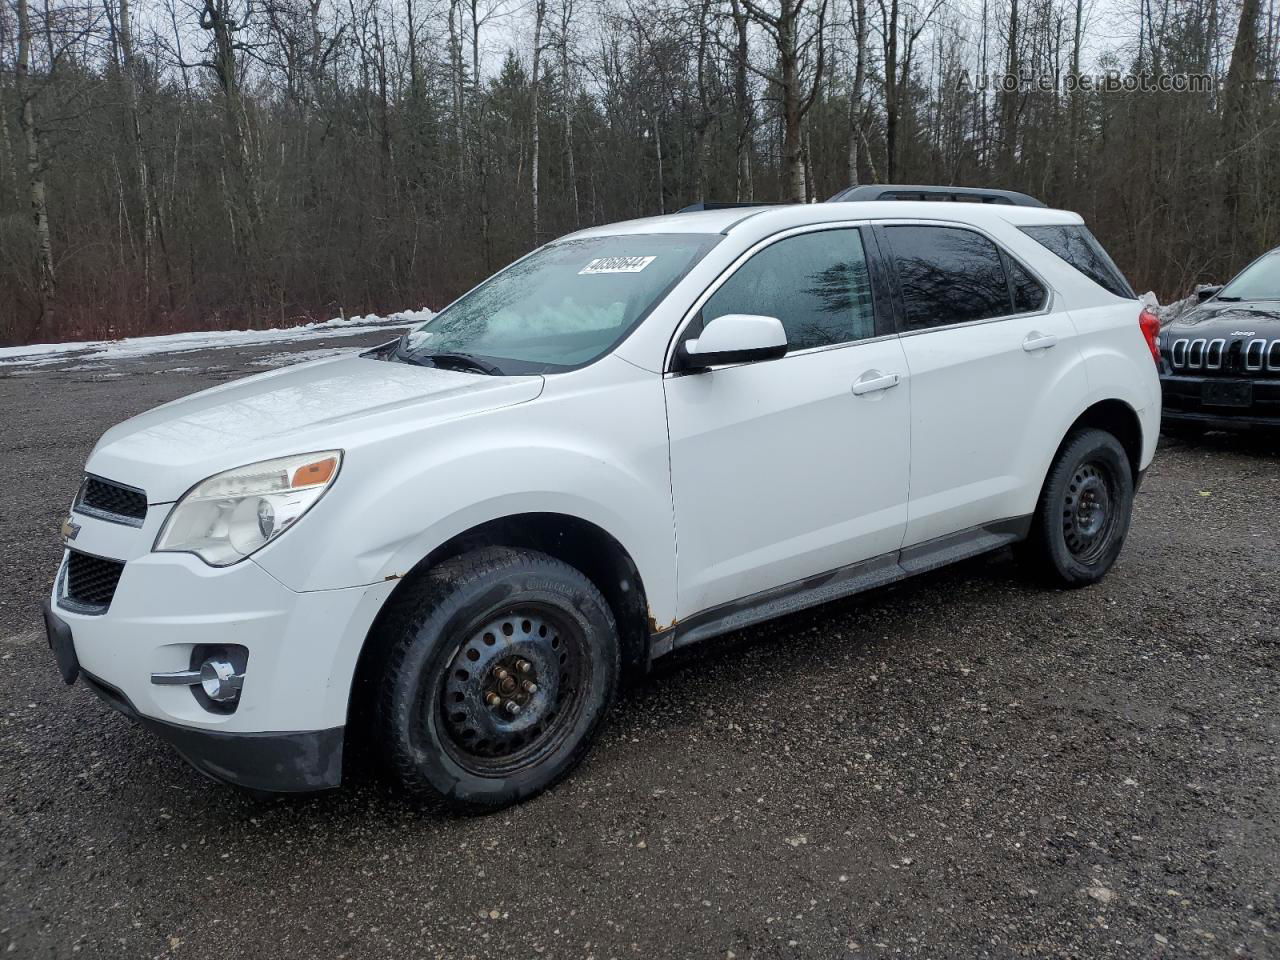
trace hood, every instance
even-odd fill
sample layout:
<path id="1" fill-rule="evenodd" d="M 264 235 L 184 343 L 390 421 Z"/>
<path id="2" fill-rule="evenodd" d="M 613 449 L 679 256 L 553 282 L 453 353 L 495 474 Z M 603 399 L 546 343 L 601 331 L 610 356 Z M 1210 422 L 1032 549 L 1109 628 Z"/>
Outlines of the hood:
<path id="1" fill-rule="evenodd" d="M 1226 338 L 1229 342 L 1234 338 L 1261 338 L 1269 340 L 1280 336 L 1280 301 L 1226 302 L 1211 300 L 1194 308 L 1170 323 L 1165 329 L 1175 336 L 1214 338 Z"/>
<path id="2" fill-rule="evenodd" d="M 539 376 L 499 377 L 389 362 L 352 355 L 293 366 L 229 383 L 171 402 L 119 424 L 105 433 L 89 458 L 87 472 L 146 490 L 149 503 L 173 502 L 197 482 L 217 472 L 273 457 L 330 449 L 346 449 L 381 438 L 416 431 L 429 425 L 529 401 L 540 395 L 544 380 Z"/>

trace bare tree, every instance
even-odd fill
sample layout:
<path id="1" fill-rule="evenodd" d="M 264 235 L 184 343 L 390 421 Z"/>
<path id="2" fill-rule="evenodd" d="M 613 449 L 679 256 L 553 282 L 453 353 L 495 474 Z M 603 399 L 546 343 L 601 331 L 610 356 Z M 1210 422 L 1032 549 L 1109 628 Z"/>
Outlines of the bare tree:
<path id="1" fill-rule="evenodd" d="M 540 244 L 539 200 L 540 122 L 539 108 L 540 102 L 540 70 L 543 30 L 547 9 L 545 0 L 535 0 L 535 21 L 532 56 L 531 83 L 530 87 L 532 152 L 531 161 L 531 196 L 533 235 L 534 245 Z"/>
<path id="2" fill-rule="evenodd" d="M 574 87 L 570 56 L 570 29 L 573 18 L 574 0 L 561 0 L 558 45 L 560 58 L 561 104 L 561 119 L 563 134 L 563 147 L 566 170 L 566 183 L 570 196 L 570 204 L 572 211 L 572 224 L 575 228 L 582 222 L 574 151 L 573 118 Z"/>
<path id="3" fill-rule="evenodd" d="M 867 71 L 867 46 L 869 27 L 866 4 L 866 0 L 853 0 L 852 22 L 854 34 L 854 74 L 850 87 L 848 113 L 848 128 L 846 150 L 848 156 L 846 178 L 849 185 L 857 185 L 859 181 L 859 149 L 865 138 L 863 111 L 863 101 Z"/>
<path id="4" fill-rule="evenodd" d="M 18 120 L 25 143 L 29 196 L 35 241 L 36 291 L 39 309 L 35 330 L 50 329 L 53 325 L 56 288 L 45 179 L 45 168 L 41 154 L 40 133 L 36 125 L 35 94 L 30 78 L 32 31 L 27 0 L 17 0 L 16 9 L 18 36 L 18 48 L 15 66 L 15 91 L 18 101 Z"/>
<path id="5" fill-rule="evenodd" d="M 741 5 L 741 0 L 730 0 L 735 42 L 733 53 L 735 117 L 735 201 L 748 201 L 753 198 L 751 158 L 755 124 L 755 112 L 749 85 L 750 46 L 749 41 L 750 16 Z"/>
<path id="6" fill-rule="evenodd" d="M 794 202 L 804 202 L 807 194 L 801 125 L 818 94 L 823 77 L 823 66 L 826 47 L 824 42 L 829 0 L 779 0 L 776 11 L 765 9 L 754 0 L 742 0 L 745 10 L 773 42 L 777 59 L 777 71 L 754 68 L 777 89 L 781 105 L 783 137 L 783 197 Z"/>

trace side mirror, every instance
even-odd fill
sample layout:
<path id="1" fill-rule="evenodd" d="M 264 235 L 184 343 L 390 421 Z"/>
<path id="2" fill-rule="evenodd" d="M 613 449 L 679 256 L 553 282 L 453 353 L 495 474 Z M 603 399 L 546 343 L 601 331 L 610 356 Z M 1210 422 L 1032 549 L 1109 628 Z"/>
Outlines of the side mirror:
<path id="1" fill-rule="evenodd" d="M 1195 290 L 1195 296 L 1198 303 L 1202 303 L 1216 295 L 1223 289 L 1222 285 L 1198 285 Z"/>
<path id="2" fill-rule="evenodd" d="M 777 318 L 757 315 L 741 314 L 726 314 L 709 321 L 698 338 L 684 342 L 680 351 L 683 369 L 698 370 L 718 365 L 744 363 L 778 358 L 785 355 L 788 348 L 785 330 Z"/>

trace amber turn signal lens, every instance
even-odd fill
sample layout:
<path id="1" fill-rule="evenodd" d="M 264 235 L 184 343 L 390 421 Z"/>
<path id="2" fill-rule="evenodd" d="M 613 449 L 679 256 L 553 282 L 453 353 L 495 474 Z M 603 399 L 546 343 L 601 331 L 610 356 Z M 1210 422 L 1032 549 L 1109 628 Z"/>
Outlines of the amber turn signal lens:
<path id="1" fill-rule="evenodd" d="M 333 457 L 302 466 L 295 471 L 292 478 L 291 486 L 295 488 L 323 484 L 331 478 L 337 466 L 337 459 Z"/>

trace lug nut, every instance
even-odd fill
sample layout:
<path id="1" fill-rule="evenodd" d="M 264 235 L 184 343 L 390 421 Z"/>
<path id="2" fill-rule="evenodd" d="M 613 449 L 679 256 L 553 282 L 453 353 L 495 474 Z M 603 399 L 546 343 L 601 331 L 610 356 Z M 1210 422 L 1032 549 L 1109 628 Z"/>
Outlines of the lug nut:
<path id="1" fill-rule="evenodd" d="M 520 660 L 517 665 L 519 672 L 527 674 L 531 672 L 532 666 L 527 660 Z"/>
<path id="2" fill-rule="evenodd" d="M 501 702 L 501 698 L 496 693 L 490 692 L 486 694 L 485 700 L 488 706 L 495 708 L 499 706 Z"/>
<path id="3" fill-rule="evenodd" d="M 518 714 L 521 708 L 520 705 L 513 700 L 508 700 L 505 704 L 505 708 L 507 712 L 513 715 Z"/>
<path id="4" fill-rule="evenodd" d="M 525 680 L 522 685 L 523 690 L 529 694 L 537 693 L 537 685 L 531 681 Z"/>
<path id="5" fill-rule="evenodd" d="M 509 675 L 508 670 L 500 666 L 495 668 L 494 675 L 499 680 L 505 680 Z"/>

